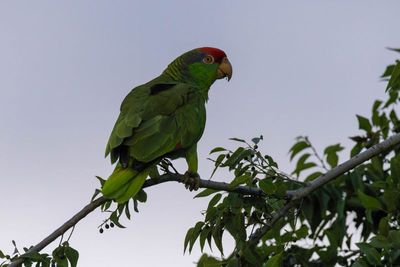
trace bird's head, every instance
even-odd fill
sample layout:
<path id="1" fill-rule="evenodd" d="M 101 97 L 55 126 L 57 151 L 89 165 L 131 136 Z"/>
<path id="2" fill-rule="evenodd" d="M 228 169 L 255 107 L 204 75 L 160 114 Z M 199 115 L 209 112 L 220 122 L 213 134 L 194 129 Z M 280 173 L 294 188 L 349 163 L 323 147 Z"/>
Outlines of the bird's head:
<path id="1" fill-rule="evenodd" d="M 209 47 L 202 47 L 194 49 L 183 54 L 173 61 L 164 72 L 177 80 L 185 82 L 193 82 L 197 84 L 208 88 L 215 80 L 225 78 L 229 81 L 232 76 L 232 67 L 224 51 L 217 48 Z"/>

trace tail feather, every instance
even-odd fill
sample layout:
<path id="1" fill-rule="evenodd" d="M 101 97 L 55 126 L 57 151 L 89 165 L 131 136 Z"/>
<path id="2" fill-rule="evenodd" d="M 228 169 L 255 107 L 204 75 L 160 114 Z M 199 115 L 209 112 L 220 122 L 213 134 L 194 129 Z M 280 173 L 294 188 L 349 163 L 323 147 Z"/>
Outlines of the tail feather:
<path id="1" fill-rule="evenodd" d="M 124 203 L 137 194 L 143 185 L 146 179 L 149 174 L 149 168 L 146 168 L 140 171 L 135 170 L 131 168 L 123 168 L 122 166 L 118 165 L 110 176 L 104 184 L 102 188 L 102 192 L 105 197 L 116 200 L 119 203 Z"/>

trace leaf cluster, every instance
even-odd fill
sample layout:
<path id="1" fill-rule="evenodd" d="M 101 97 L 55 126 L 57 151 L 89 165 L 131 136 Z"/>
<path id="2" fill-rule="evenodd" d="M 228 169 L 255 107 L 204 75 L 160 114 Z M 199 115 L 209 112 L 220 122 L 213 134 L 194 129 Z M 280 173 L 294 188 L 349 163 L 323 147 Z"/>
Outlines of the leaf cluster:
<path id="1" fill-rule="evenodd" d="M 266 198 L 233 194 L 224 194 L 208 191 L 213 196 L 205 213 L 205 220 L 196 224 L 186 235 L 185 246 L 191 251 L 195 242 L 199 237 L 201 250 L 203 250 L 205 240 L 214 241 L 221 254 L 219 258 L 205 254 L 198 260 L 198 266 L 349 266 L 357 267 L 365 266 L 400 266 L 400 147 L 383 153 L 360 165 L 304 198 L 298 203 L 294 214 L 288 214 L 270 227 L 256 247 L 249 247 L 249 239 L 253 230 L 269 223 L 268 219 L 282 208 L 286 191 L 301 186 L 292 179 L 280 176 L 276 164 L 262 164 L 258 161 L 250 162 L 248 156 L 262 155 L 243 140 L 234 139 L 249 146 L 238 148 L 233 152 L 220 148 L 216 148 L 211 152 L 220 152 L 215 161 L 215 171 L 227 167 L 232 175 L 232 186 L 243 185 L 260 187 L 266 194 Z M 370 116 L 356 116 L 360 134 L 349 138 L 355 142 L 349 153 L 352 157 L 400 131 L 400 122 L 397 114 L 398 96 L 400 89 L 400 61 L 387 67 L 381 78 L 387 81 L 387 99 L 374 101 Z M 295 161 L 295 168 L 291 174 L 305 183 L 311 182 L 339 164 L 344 148 L 341 144 L 334 144 L 327 147 L 320 154 L 307 137 L 301 135 L 289 151 L 291 161 Z M 227 256 L 223 256 L 222 233 L 227 232 L 235 239 L 235 249 Z M 267 156 L 267 162 L 275 162 Z M 201 196 L 208 195 L 203 192 Z"/>
<path id="2" fill-rule="evenodd" d="M 22 265 L 28 267 L 34 266 L 35 267 L 76 267 L 79 257 L 79 252 L 75 249 L 71 247 L 67 240 L 54 249 L 51 255 L 45 253 L 41 253 L 34 251 L 28 251 L 33 247 L 26 248 L 25 246 L 23 249 L 24 253 L 20 253 L 18 249 L 15 241 L 13 240 L 14 251 L 12 255 L 8 255 L 0 251 L 0 259 L 6 259 L 4 262 L 0 263 L 0 267 L 7 267 L 13 261 L 17 258 L 22 258 L 23 260 Z"/>

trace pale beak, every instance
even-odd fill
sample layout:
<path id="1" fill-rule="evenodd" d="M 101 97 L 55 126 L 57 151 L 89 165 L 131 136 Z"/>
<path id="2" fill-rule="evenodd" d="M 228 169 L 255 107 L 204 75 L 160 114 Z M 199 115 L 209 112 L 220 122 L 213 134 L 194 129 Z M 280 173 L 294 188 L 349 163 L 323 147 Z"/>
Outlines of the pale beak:
<path id="1" fill-rule="evenodd" d="M 218 68 L 217 73 L 217 79 L 221 79 L 226 77 L 228 81 L 231 79 L 232 75 L 232 66 L 227 57 L 224 57 Z"/>

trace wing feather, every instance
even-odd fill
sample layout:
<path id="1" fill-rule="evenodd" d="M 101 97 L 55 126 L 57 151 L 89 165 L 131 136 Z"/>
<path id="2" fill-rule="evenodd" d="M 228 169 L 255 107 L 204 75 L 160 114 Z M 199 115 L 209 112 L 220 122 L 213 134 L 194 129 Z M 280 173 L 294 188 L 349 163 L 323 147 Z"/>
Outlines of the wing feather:
<path id="1" fill-rule="evenodd" d="M 154 86 L 160 83 L 151 82 L 133 89 L 126 97 L 121 106 L 120 113 L 109 139 L 106 149 L 106 156 L 111 153 L 111 160 L 113 164 L 121 157 L 120 152 L 127 150 L 120 147 L 127 147 L 130 157 L 143 162 L 149 162 L 164 155 L 165 154 L 171 152 L 182 139 L 182 134 L 180 131 L 182 127 L 194 127 L 185 121 L 181 113 L 188 101 L 188 98 L 191 93 L 196 92 L 196 88 L 191 85 L 182 83 L 169 83 L 168 86 Z M 152 90 L 152 88 L 163 88 L 163 90 Z"/>

